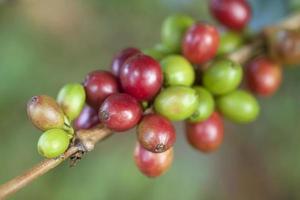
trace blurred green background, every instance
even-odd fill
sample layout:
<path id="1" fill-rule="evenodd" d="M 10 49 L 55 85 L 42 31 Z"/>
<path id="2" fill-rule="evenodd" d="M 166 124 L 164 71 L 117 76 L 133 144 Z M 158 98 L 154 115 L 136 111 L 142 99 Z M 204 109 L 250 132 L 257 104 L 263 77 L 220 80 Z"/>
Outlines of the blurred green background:
<path id="1" fill-rule="evenodd" d="M 178 200 L 207 200 L 220 199 L 225 200 L 300 199 L 300 125 L 299 121 L 300 105 L 300 68 L 287 68 L 284 73 L 284 81 L 280 90 L 274 97 L 260 100 L 262 111 L 258 120 L 250 125 L 238 125 L 226 122 L 225 140 L 220 150 L 213 154 L 205 155 L 195 151 L 185 141 L 182 124 L 178 124 L 178 141 L 175 147 L 175 159 L 172 167 L 168 173 L 158 179 L 149 179 L 143 176 L 134 165 L 132 154 L 136 136 L 133 131 L 126 134 L 115 135 L 97 146 L 96 150 L 90 153 L 74 168 L 69 168 L 67 161 L 10 198 L 13 199 L 53 199 L 58 200 L 67 199 L 90 200 L 99 199 L 148 200 L 153 199 Z M 26 116 L 26 102 L 32 95 L 47 94 L 55 97 L 60 87 L 67 82 L 81 82 L 88 72 L 95 69 L 109 69 L 112 56 L 122 48 L 130 46 L 145 48 L 159 42 L 161 21 L 167 16 L 177 12 L 186 13 L 198 19 L 211 21 L 207 7 L 207 1 L 201 0 L 53 0 L 46 1 L 33 0 L 0 0 L 0 178 L 0 183 L 5 182 L 41 160 L 35 148 L 40 132 L 31 125 Z M 298 0 L 250 0 L 254 13 L 251 28 L 256 31 L 266 24 L 275 22 L 295 11 L 300 4 Z"/>

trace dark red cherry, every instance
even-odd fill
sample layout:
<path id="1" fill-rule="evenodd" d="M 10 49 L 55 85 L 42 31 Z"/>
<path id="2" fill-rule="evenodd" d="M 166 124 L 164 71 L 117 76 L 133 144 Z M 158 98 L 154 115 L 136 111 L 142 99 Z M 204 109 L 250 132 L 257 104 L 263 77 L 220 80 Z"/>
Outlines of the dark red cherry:
<path id="1" fill-rule="evenodd" d="M 150 151 L 155 153 L 159 153 L 163 152 L 167 150 L 173 146 L 176 140 L 176 136 L 175 129 L 170 121 L 166 118 L 160 115 L 156 114 L 148 114 L 143 117 L 142 120 L 138 126 L 137 131 L 139 141 L 143 146 L 145 148 Z"/>
<path id="2" fill-rule="evenodd" d="M 111 67 L 112 68 L 112 72 L 115 76 L 119 76 L 120 70 L 122 66 L 125 62 L 128 59 L 133 56 L 137 54 L 142 53 L 139 49 L 135 48 L 128 48 L 124 49 L 116 55 L 113 59 Z"/>
<path id="3" fill-rule="evenodd" d="M 212 59 L 216 54 L 218 49 L 219 43 L 219 34 L 217 30 L 214 26 L 204 23 L 196 23 L 188 29 L 183 39 L 182 44 L 182 52 L 185 57 L 191 62 L 194 64 L 201 64 Z"/>
<path id="4" fill-rule="evenodd" d="M 110 95 L 118 92 L 119 91 L 118 86 L 118 82 L 115 76 L 111 73 L 107 71 L 98 70 L 92 72 L 87 75 L 83 84 L 84 84 L 87 100 L 86 98 L 87 103 L 95 109 L 98 110 L 104 99 Z"/>
<path id="5" fill-rule="evenodd" d="M 203 152 L 210 152 L 216 150 L 221 144 L 223 140 L 224 130 L 223 120 L 217 112 L 215 112 L 206 120 L 201 122 L 195 123 L 186 122 L 186 133 L 187 139 L 192 146 L 197 149 Z"/>
<path id="6" fill-rule="evenodd" d="M 159 91 L 161 87 L 163 80 L 163 76 L 160 64 L 155 60 L 151 57 L 143 54 L 139 54 L 133 57 L 132 57 L 125 62 L 121 70 L 120 75 L 120 79 L 123 90 L 127 93 L 134 97 L 139 101 L 147 101 L 152 99 Z"/>
<path id="7" fill-rule="evenodd" d="M 121 93 L 116 93 L 118 94 L 113 94 L 106 98 L 99 110 L 99 117 L 101 122 L 109 128 L 113 130 L 114 131 L 119 131 L 119 132 L 128 130 L 128 129 L 132 128 L 139 122 L 142 115 L 142 109 L 140 105 L 136 99 L 131 96 L 127 94 Z"/>
<path id="8" fill-rule="evenodd" d="M 282 70 L 280 66 L 276 63 L 269 59 L 265 57 L 260 57 L 250 61 L 246 67 L 246 78 L 247 84 L 251 91 L 255 93 L 256 94 L 263 96 L 269 96 L 275 93 L 278 89 L 281 83 L 282 79 Z"/>
<path id="9" fill-rule="evenodd" d="M 98 115 L 98 112 L 94 109 L 88 105 L 85 105 L 80 114 L 75 120 L 74 122 L 74 126 L 75 130 L 86 129 L 87 129 L 91 128 L 100 123 Z"/>
<path id="10" fill-rule="evenodd" d="M 243 29 L 248 23 L 250 21 L 251 15 L 251 8 L 247 0 L 211 0 L 209 6 L 210 6 L 210 10 L 213 16 L 222 24 L 227 27 L 238 31 Z"/>
<path id="11" fill-rule="evenodd" d="M 165 173 L 170 167 L 172 163 L 173 159 L 173 147 L 166 151 L 161 153 L 154 153 L 147 150 L 141 145 L 137 142 L 134 152 L 134 156 L 135 162 L 139 170 L 145 175 L 149 177 L 157 177 Z"/>

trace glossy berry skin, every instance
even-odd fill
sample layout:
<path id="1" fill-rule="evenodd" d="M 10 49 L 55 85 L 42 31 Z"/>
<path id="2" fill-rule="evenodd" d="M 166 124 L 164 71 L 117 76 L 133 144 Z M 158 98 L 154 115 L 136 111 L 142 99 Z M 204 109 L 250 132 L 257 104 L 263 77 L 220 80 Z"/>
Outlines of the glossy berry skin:
<path id="1" fill-rule="evenodd" d="M 116 93 L 119 91 L 119 87 L 118 82 L 115 76 L 109 72 L 107 71 L 98 70 L 90 73 L 86 76 L 84 83 L 85 91 L 86 93 L 87 103 L 95 109 L 98 110 L 100 106 L 105 99 L 107 97 L 112 94 Z"/>
<path id="2" fill-rule="evenodd" d="M 161 41 L 162 41 L 164 45 L 174 52 L 180 52 L 182 39 L 185 33 L 190 26 L 192 26 L 195 21 L 190 17 L 185 15 L 180 14 L 176 14 L 168 17 L 165 19 L 162 25 L 161 36 Z"/>
<path id="3" fill-rule="evenodd" d="M 113 74 L 118 77 L 120 73 L 120 70 L 125 62 L 126 62 L 126 60 L 135 55 L 142 53 L 139 49 L 135 48 L 127 48 L 125 49 L 124 49 L 120 52 L 114 57 L 111 65 L 112 71 Z"/>
<path id="4" fill-rule="evenodd" d="M 190 86 L 194 83 L 195 79 L 195 72 L 193 66 L 183 57 L 179 55 L 170 55 L 161 60 L 161 65 L 163 70 L 164 76 L 164 85 L 167 86 Z"/>
<path id="5" fill-rule="evenodd" d="M 204 88 L 200 86 L 196 86 L 192 88 L 196 91 L 196 92 L 198 99 L 198 103 L 196 111 L 194 112 L 192 116 L 189 117 L 188 121 L 191 122 L 198 122 L 203 121 L 210 117 L 214 110 L 215 104 L 214 99 L 212 95 L 209 91 Z"/>
<path id="6" fill-rule="evenodd" d="M 74 126 L 75 130 L 86 129 L 92 128 L 93 127 L 100 123 L 98 115 L 98 112 L 94 109 L 88 105 L 85 105 L 80 114 L 74 121 Z"/>
<path id="7" fill-rule="evenodd" d="M 67 149 L 69 145 L 70 141 L 70 137 L 68 135 L 64 130 L 60 129 L 50 129 L 42 134 L 39 139 L 38 144 L 38 152 L 43 156 L 47 158 L 55 158 L 59 156 L 64 153 Z"/>
<path id="8" fill-rule="evenodd" d="M 160 114 L 172 121 L 180 121 L 188 118 L 189 117 L 196 111 L 198 103 L 197 95 L 195 90 L 189 87 L 179 86 L 172 86 L 174 87 L 169 87 L 161 91 L 159 95 L 155 98 L 154 105 L 155 111 Z"/>
<path id="9" fill-rule="evenodd" d="M 186 136 L 189 143 L 195 148 L 203 152 L 210 152 L 214 151 L 219 148 L 223 140 L 224 133 L 224 129 L 223 120 L 220 115 L 216 112 L 214 112 L 208 119 L 202 122 L 194 123 L 187 122 L 186 125 Z"/>
<path id="10" fill-rule="evenodd" d="M 108 96 L 105 100 L 101 106 L 99 110 L 99 118 L 101 122 L 109 128 L 113 130 L 118 132 L 125 131 L 132 128 L 140 121 L 142 114 L 142 109 L 140 105 L 136 99 L 129 95 L 124 93 L 119 93 Z"/>
<path id="11" fill-rule="evenodd" d="M 218 31 L 214 26 L 204 23 L 196 23 L 188 29 L 182 41 L 182 52 L 183 54 L 191 63 L 196 64 L 201 64 L 210 60 L 216 55 L 218 49 L 219 43 L 219 35 Z"/>
<path id="12" fill-rule="evenodd" d="M 170 121 L 166 118 L 160 115 L 156 114 L 149 114 L 144 116 L 137 128 L 138 139 L 141 145 L 146 149 L 150 151 L 155 153 L 159 153 L 163 152 L 167 150 L 173 146 L 176 140 L 176 136 L 175 129 Z"/>
<path id="13" fill-rule="evenodd" d="M 261 57 L 256 59 L 255 59 L 249 63 L 246 67 L 246 78 L 247 84 L 251 91 L 256 94 L 263 96 L 269 96 L 275 93 L 278 89 L 282 80 L 282 70 L 278 64 L 269 59 L 265 57 Z"/>
<path id="14" fill-rule="evenodd" d="M 258 115 L 260 110 L 259 105 L 257 101 L 253 95 L 248 92 L 241 90 L 237 90 L 230 93 L 220 97 L 217 100 L 217 106 L 220 113 L 225 117 L 237 123 L 249 123 L 253 121 L 257 118 Z"/>
<path id="15" fill-rule="evenodd" d="M 161 153 L 154 153 L 145 149 L 143 146 L 138 143 L 137 142 L 134 152 L 134 159 L 137 166 L 140 171 L 145 175 L 152 178 L 160 176 L 164 174 L 170 167 L 173 161 L 173 147 L 166 151 Z"/>
<path id="16" fill-rule="evenodd" d="M 64 126 L 64 114 L 61 108 L 53 98 L 45 95 L 40 95 L 42 96 L 35 96 L 30 99 L 27 105 L 27 112 L 28 116 L 33 124 L 35 126 L 39 129 L 44 131 L 47 130 L 55 128 L 63 128 Z"/>
<path id="17" fill-rule="evenodd" d="M 77 117 L 78 117 L 84 105 L 86 97 L 84 88 L 81 84 L 75 83 L 71 84 L 68 84 L 62 87 L 58 94 L 57 99 L 57 101 L 70 121 L 72 121 Z"/>
<path id="18" fill-rule="evenodd" d="M 214 61 L 209 65 L 209 67 L 204 71 L 203 78 L 203 84 L 212 94 L 217 95 L 223 95 L 232 91 L 238 87 L 242 80 L 243 72 L 242 73 L 242 68 L 239 64 L 232 61 L 228 59 L 222 59 Z"/>
<path id="19" fill-rule="evenodd" d="M 121 84 L 124 92 L 129 94 L 134 97 L 139 101 L 147 101 L 152 99 L 159 91 L 161 87 L 163 80 L 163 75 L 160 64 L 152 58 L 146 55 L 139 54 L 127 60 L 121 70 L 120 77 Z"/>
<path id="20" fill-rule="evenodd" d="M 229 28 L 238 31 L 242 30 L 248 23 L 250 21 L 251 15 L 251 8 L 247 1 L 248 0 L 210 0 L 210 5 L 209 3 L 211 13 L 220 23 Z"/>

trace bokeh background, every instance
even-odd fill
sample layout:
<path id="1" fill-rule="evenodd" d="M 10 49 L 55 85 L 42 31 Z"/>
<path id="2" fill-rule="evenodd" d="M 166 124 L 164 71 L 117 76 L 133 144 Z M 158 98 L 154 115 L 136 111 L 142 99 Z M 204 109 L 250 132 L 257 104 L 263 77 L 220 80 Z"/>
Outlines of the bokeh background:
<path id="1" fill-rule="evenodd" d="M 226 122 L 225 142 L 217 153 L 206 155 L 196 151 L 186 143 L 182 126 L 178 124 L 178 141 L 175 147 L 175 158 L 173 166 L 168 173 L 158 179 L 149 179 L 143 176 L 134 165 L 132 154 L 135 141 L 134 131 L 124 134 L 115 135 L 98 145 L 95 151 L 91 152 L 74 168 L 70 168 L 66 162 L 14 195 L 11 199 L 26 199 L 61 200 L 65 199 L 82 200 L 107 199 L 150 200 L 154 199 L 175 200 L 207 200 L 220 199 L 225 200 L 300 199 L 300 118 L 300 68 L 287 68 L 284 72 L 284 82 L 279 92 L 271 98 L 259 99 L 262 109 L 261 114 L 257 121 L 248 125 L 238 125 Z M 109 69 L 111 60 L 114 54 L 124 47 L 133 46 L 141 48 L 150 47 L 159 42 L 161 21 L 167 16 L 179 12 L 188 14 L 198 19 L 212 21 L 207 8 L 207 1 L 201 0 L 42 0 L 0 0 L 0 183 L 5 182 L 41 160 L 35 148 L 40 132 L 31 125 L 26 116 L 26 102 L 32 95 L 47 94 L 55 97 L 60 87 L 67 82 L 81 82 L 88 72 L 95 69 Z M 250 0 L 255 15 L 250 25 L 252 30 L 258 30 L 263 26 L 277 21 L 297 10 L 300 0 Z"/>

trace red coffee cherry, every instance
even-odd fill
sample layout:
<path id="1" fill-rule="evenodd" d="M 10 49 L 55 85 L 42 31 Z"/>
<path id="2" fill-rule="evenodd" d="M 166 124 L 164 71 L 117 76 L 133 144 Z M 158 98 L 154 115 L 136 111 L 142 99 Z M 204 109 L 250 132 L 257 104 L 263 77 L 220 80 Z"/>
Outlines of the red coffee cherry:
<path id="1" fill-rule="evenodd" d="M 217 30 L 214 26 L 208 24 L 202 23 L 197 23 L 190 27 L 187 31 L 183 39 L 182 44 L 182 48 L 183 54 L 188 60 L 194 64 L 201 64 L 213 58 L 216 54 L 218 49 L 219 43 L 219 34 Z"/>
<path id="2" fill-rule="evenodd" d="M 120 72 L 120 70 L 122 66 L 126 61 L 128 59 L 133 56 L 137 54 L 142 53 L 139 49 L 135 48 L 127 48 L 125 49 L 124 49 L 120 52 L 114 57 L 111 65 L 112 71 L 112 72 L 115 76 L 119 76 Z"/>
<path id="3" fill-rule="evenodd" d="M 114 131 L 119 131 L 119 132 L 128 130 L 129 129 L 134 127 L 139 121 L 142 115 L 142 109 L 140 105 L 136 99 L 131 96 L 127 94 L 121 93 L 117 93 L 119 94 L 113 94 L 106 98 L 102 105 L 101 106 L 99 112 L 99 118 L 102 123 Z"/>
<path id="4" fill-rule="evenodd" d="M 142 120 L 138 126 L 137 131 L 139 141 L 143 147 L 150 151 L 155 153 L 159 153 L 163 152 L 167 150 L 173 146 L 176 140 L 176 136 L 175 129 L 170 121 L 166 118 L 160 115 L 156 114 L 149 114 L 145 116 L 144 116 Z"/>
<path id="5" fill-rule="evenodd" d="M 118 93 L 118 83 L 116 78 L 114 75 L 107 71 L 98 70 L 90 73 L 86 76 L 84 83 L 83 83 L 85 88 L 86 96 L 87 103 L 91 106 L 96 110 L 98 110 L 100 106 L 105 99 L 105 98 L 114 93 Z"/>
<path id="6" fill-rule="evenodd" d="M 161 153 L 154 153 L 149 151 L 144 148 L 141 144 L 137 143 L 134 152 L 134 156 L 135 162 L 140 171 L 145 175 L 149 177 L 157 177 L 164 174 L 170 167 L 172 163 L 173 159 L 173 147 L 166 151 Z"/>
<path id="7" fill-rule="evenodd" d="M 269 59 L 265 57 L 261 57 L 256 59 L 255 59 L 249 63 L 246 67 L 246 78 L 247 84 L 251 91 L 255 93 L 256 94 L 263 96 L 269 96 L 275 93 L 278 89 L 281 83 L 282 79 L 282 70 L 278 64 Z"/>
<path id="8" fill-rule="evenodd" d="M 186 135 L 189 143 L 195 148 L 203 152 L 211 152 L 217 149 L 221 144 L 223 140 L 224 130 L 223 121 L 219 114 L 215 112 L 206 120 L 201 122 L 195 123 L 191 123 L 187 122 L 186 125 Z"/>
<path id="9" fill-rule="evenodd" d="M 100 123 L 97 111 L 88 105 L 85 105 L 79 116 L 75 119 L 74 124 L 74 126 L 75 130 L 86 129 L 87 129 L 91 128 Z"/>
<path id="10" fill-rule="evenodd" d="M 248 23 L 251 17 L 251 8 L 247 0 L 211 0 L 209 6 L 212 14 L 220 23 L 229 28 L 238 31 L 243 29 Z"/>
<path id="11" fill-rule="evenodd" d="M 155 60 L 149 56 L 141 54 L 139 54 L 133 57 L 132 57 L 125 62 L 121 70 L 120 75 L 120 79 L 123 90 L 127 93 L 131 95 L 140 101 L 146 101 L 150 100 L 157 94 L 161 87 L 163 80 L 163 76 L 160 64 Z"/>

